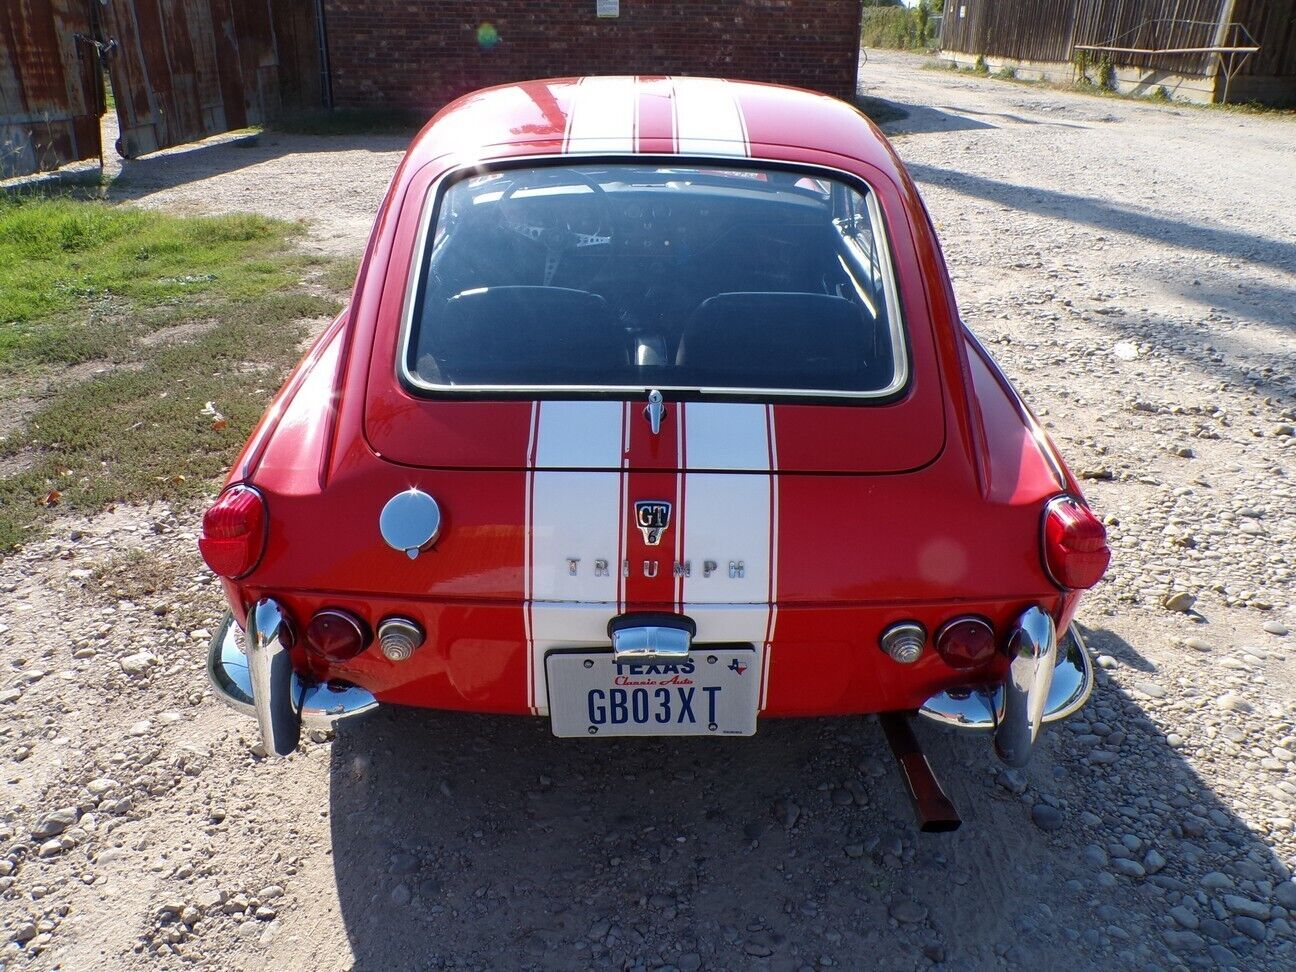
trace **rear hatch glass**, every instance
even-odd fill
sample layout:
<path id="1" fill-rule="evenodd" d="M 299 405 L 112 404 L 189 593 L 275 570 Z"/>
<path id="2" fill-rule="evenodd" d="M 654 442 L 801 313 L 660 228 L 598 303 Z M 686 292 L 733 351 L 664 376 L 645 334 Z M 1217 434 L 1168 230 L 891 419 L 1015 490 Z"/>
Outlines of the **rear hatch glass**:
<path id="1" fill-rule="evenodd" d="M 619 441 L 619 449 L 569 449 L 562 467 L 615 468 L 648 460 L 630 446 L 630 429 L 646 420 L 649 396 L 662 398 L 664 420 L 706 429 L 745 416 L 734 428 L 706 432 L 707 440 L 748 436 L 755 427 L 786 453 L 778 469 L 890 472 L 920 466 L 936 456 L 944 440 L 943 409 L 933 377 L 915 374 L 913 340 L 930 342 L 924 300 L 903 299 L 881 204 L 874 189 L 861 180 L 810 168 L 582 161 L 471 172 L 442 180 L 424 206 L 397 351 L 398 409 L 409 422 L 366 420 L 372 442 L 387 457 L 414 465 L 513 467 L 536 464 L 558 416 L 578 439 Z M 675 454 L 651 459 L 653 467 L 691 468 L 688 434 L 674 430 Z M 905 310 L 917 310 L 922 327 L 912 334 Z M 696 468 L 724 468 L 694 452 Z"/>

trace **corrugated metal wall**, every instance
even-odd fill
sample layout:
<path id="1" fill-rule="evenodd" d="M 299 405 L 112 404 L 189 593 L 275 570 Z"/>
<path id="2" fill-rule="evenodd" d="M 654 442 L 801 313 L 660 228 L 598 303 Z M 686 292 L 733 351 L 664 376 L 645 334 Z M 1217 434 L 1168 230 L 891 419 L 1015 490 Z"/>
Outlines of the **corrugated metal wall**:
<path id="1" fill-rule="evenodd" d="M 1243 24 L 1260 43 L 1261 48 L 1242 69 L 1241 75 L 1263 76 L 1296 77 L 1296 0 L 1237 0 L 1231 19 Z"/>
<path id="2" fill-rule="evenodd" d="M 100 153 L 99 117 L 102 112 L 102 84 L 94 47 L 75 37 L 93 35 L 90 0 L 5 0 L 0 5 L 0 179 L 52 170 L 69 162 L 97 157 Z"/>
<path id="3" fill-rule="evenodd" d="M 1232 0 L 946 0 L 941 39 L 943 49 L 1030 61 L 1063 62 L 1071 60 L 1074 44 L 1104 45 L 1119 36 L 1119 46 L 1141 48 L 1214 46 L 1220 21 L 1247 19 L 1241 15 L 1228 16 Z M 1111 54 L 1112 63 L 1186 74 L 1214 74 L 1216 59 L 1208 54 L 1148 55 Z M 1236 7 L 1286 6 L 1290 9 L 1290 0 L 1238 0 Z"/>

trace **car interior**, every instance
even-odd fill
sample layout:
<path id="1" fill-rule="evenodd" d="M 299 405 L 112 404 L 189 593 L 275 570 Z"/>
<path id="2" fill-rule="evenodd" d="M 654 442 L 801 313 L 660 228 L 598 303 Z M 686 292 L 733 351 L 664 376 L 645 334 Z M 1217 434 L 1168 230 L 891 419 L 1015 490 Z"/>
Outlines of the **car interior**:
<path id="1" fill-rule="evenodd" d="M 697 389 L 750 389 L 873 392 L 888 387 L 894 374 L 891 273 L 885 243 L 863 188 L 815 175 L 775 169 L 714 169 L 608 164 L 512 169 L 459 179 L 441 192 L 423 261 L 405 360 L 416 383 L 434 391 L 466 386 Z"/>

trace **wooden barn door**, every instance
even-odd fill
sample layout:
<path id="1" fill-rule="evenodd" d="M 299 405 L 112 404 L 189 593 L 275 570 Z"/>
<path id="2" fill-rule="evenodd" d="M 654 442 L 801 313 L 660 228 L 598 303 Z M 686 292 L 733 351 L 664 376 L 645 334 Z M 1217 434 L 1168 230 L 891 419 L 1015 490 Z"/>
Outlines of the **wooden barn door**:
<path id="1" fill-rule="evenodd" d="M 120 123 L 119 154 L 129 158 L 226 131 L 263 123 L 280 111 L 280 66 L 270 0 L 108 0 L 102 9 L 103 38 L 116 44 L 108 63 Z"/>

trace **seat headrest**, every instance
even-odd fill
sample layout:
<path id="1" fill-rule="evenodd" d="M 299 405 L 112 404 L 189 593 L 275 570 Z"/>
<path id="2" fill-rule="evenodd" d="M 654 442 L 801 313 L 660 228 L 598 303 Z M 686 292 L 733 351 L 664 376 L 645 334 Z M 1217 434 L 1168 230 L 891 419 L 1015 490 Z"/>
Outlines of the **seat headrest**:
<path id="1" fill-rule="evenodd" d="M 873 322 L 846 298 L 825 294 L 793 292 L 734 292 L 715 295 L 699 305 L 686 325 L 675 360 L 698 384 L 725 383 L 754 387 L 856 390 L 865 387 L 873 338 Z"/>
<path id="2" fill-rule="evenodd" d="M 419 356 L 430 354 L 436 359 L 443 380 L 460 384 L 520 384 L 540 381 L 579 384 L 599 384 L 622 379 L 629 357 L 624 332 L 616 326 L 610 309 L 603 297 L 581 290 L 540 286 L 500 286 L 466 290 L 426 310 L 419 336 Z"/>

